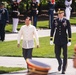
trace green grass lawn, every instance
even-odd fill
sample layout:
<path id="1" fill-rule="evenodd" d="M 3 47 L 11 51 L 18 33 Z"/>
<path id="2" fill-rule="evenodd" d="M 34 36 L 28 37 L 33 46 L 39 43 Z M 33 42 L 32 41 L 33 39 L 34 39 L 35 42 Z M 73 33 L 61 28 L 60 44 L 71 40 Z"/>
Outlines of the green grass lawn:
<path id="1" fill-rule="evenodd" d="M 55 57 L 54 50 L 54 45 L 52 46 L 51 47 L 49 43 L 50 41 L 50 37 L 43 37 L 41 38 L 40 39 L 40 48 L 34 48 L 33 53 L 33 57 L 39 57 L 43 58 L 41 57 L 48 58 L 54 58 Z M 22 48 L 20 47 L 21 48 L 17 48 L 17 42 L 15 39 L 15 41 L 1 42 L 0 43 L 0 56 L 12 56 L 10 57 L 14 56 L 17 57 L 21 57 L 22 55 Z M 72 44 L 69 48 L 68 46 L 68 58 L 71 58 L 73 55 L 74 49 L 74 45 L 76 44 L 76 40 L 75 36 L 76 38 L 76 33 L 73 33 L 72 36 Z M 0 67 L 0 74 L 5 73 L 17 71 L 22 70 L 26 69 L 24 68 L 20 68 L 14 67 L 16 68 L 8 67 Z M 38 21 L 37 26 L 37 28 L 49 28 L 48 23 L 48 21 Z M 12 32 L 12 24 L 9 24 L 7 25 L 5 30 L 7 31 L 5 32 Z M 76 25 L 76 16 L 75 18 L 71 18 L 70 23 L 71 21 L 71 26 L 72 24 Z M 19 24 L 21 23 L 19 23 L 18 27 L 18 31 L 23 24 L 24 26 L 24 23 Z"/>
<path id="2" fill-rule="evenodd" d="M 72 25 L 76 25 L 76 17 L 71 17 L 70 22 Z"/>
<path id="3" fill-rule="evenodd" d="M 55 57 L 54 52 L 54 46 L 50 46 L 49 42 L 50 42 L 49 38 L 50 40 L 50 37 L 43 37 L 41 38 L 40 39 L 40 48 L 34 48 L 33 53 L 33 57 L 46 57 L 50 58 L 51 57 Z M 0 42 L 0 56 L 13 56 L 17 57 L 17 56 L 21 57 L 22 55 L 22 48 L 20 47 L 21 48 L 17 48 L 17 41 L 9 41 L 7 42 Z M 69 48 L 68 46 L 68 58 L 71 58 L 73 54 L 74 48 L 74 44 L 76 44 L 76 33 L 73 33 L 72 36 L 72 44 Z M 21 43 L 21 45 L 22 45 L 22 44 Z"/>
<path id="4" fill-rule="evenodd" d="M 49 37 L 42 37 L 44 38 L 40 38 L 40 48 L 36 49 L 38 48 L 34 48 L 33 55 L 33 57 L 55 57 L 54 54 L 54 47 L 52 46 L 50 46 L 49 41 Z M 21 47 L 19 48 L 17 48 L 17 41 L 10 41 L 8 42 L 0 42 L 0 56 L 22 56 L 22 52 Z M 76 38 L 76 34 L 72 34 L 73 38 L 72 39 L 72 44 L 68 49 L 68 56 L 70 59 L 73 54 L 73 47 L 76 41 L 75 36 Z M 37 28 L 49 28 L 48 23 L 48 21 L 38 21 L 37 26 Z M 12 32 L 12 25 L 10 24 L 9 23 L 6 27 L 6 32 Z M 75 24 L 76 26 L 76 17 L 72 17 L 70 20 L 71 24 Z M 18 27 L 18 31 L 23 24 L 24 26 L 24 23 L 19 23 Z"/>
<path id="5" fill-rule="evenodd" d="M 7 73 L 14 72 L 22 70 L 25 70 L 25 68 L 13 67 L 6 67 L 0 66 L 0 74 Z"/>

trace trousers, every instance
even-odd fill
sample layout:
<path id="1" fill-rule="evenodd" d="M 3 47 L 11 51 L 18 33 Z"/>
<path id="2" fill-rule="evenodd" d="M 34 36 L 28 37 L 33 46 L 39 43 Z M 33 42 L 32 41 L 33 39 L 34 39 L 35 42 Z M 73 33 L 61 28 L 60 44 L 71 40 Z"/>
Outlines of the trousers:
<path id="1" fill-rule="evenodd" d="M 13 32 L 17 32 L 17 28 L 19 20 L 18 18 L 13 18 Z"/>
<path id="2" fill-rule="evenodd" d="M 32 52 L 33 48 L 26 49 L 22 48 L 23 51 L 22 51 L 24 59 L 27 60 L 25 59 L 30 58 L 31 60 L 32 56 Z"/>
<path id="3" fill-rule="evenodd" d="M 55 43 L 55 55 L 58 61 L 58 64 L 61 65 L 62 65 L 63 62 L 63 65 L 62 70 L 65 71 L 66 70 L 67 62 L 67 44 L 63 45 L 56 45 Z M 62 63 L 61 55 L 61 51 L 63 48 L 63 61 Z M 61 50 L 61 48 L 62 48 L 62 49 Z"/>
<path id="4" fill-rule="evenodd" d="M 65 11 L 66 19 L 69 20 L 70 20 L 71 10 L 69 7 L 66 7 Z"/>
<path id="5" fill-rule="evenodd" d="M 50 10 L 49 13 L 49 28 L 51 28 L 53 24 L 54 16 L 54 10 Z"/>
<path id="6" fill-rule="evenodd" d="M 5 40 L 5 24 L 0 24 L 0 40 L 3 41 Z"/>

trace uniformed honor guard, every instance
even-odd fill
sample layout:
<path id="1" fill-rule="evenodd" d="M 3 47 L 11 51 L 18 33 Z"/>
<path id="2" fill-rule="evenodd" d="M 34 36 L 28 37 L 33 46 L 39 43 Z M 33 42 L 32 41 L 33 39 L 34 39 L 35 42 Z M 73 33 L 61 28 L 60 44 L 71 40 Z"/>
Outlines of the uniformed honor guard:
<path id="1" fill-rule="evenodd" d="M 59 66 L 58 67 L 58 71 L 61 71 L 61 66 L 62 68 L 62 74 L 66 74 L 65 73 L 67 65 L 67 46 L 70 46 L 71 44 L 71 29 L 70 22 L 65 18 L 64 17 L 64 9 L 58 9 L 58 13 L 57 11 L 58 15 L 58 19 L 57 17 L 53 22 L 53 23 L 50 36 L 50 45 L 53 45 L 53 35 L 54 37 L 55 50 L 55 54 L 58 61 Z M 61 47 L 63 50 L 63 63 L 60 56 L 61 54 Z"/>
<path id="2" fill-rule="evenodd" d="M 38 2 L 36 0 L 32 0 L 31 5 L 31 12 L 32 22 L 35 27 L 37 26 L 37 19 L 39 11 L 38 10 Z"/>
<path id="3" fill-rule="evenodd" d="M 11 6 L 12 8 L 12 16 L 13 24 L 13 28 L 12 32 L 18 32 L 17 29 L 18 24 L 19 20 L 18 15 L 19 17 L 20 12 L 19 14 L 18 7 L 18 2 L 15 0 L 13 0 L 13 2 Z"/>
<path id="4" fill-rule="evenodd" d="M 72 0 L 65 0 L 65 7 L 66 7 L 65 11 L 66 19 L 69 20 L 70 20 L 70 18 L 72 7 L 71 9 Z"/>
<path id="5" fill-rule="evenodd" d="M 39 5 L 40 4 L 40 0 L 36 0 L 36 3 L 37 1 Z"/>
<path id="6" fill-rule="evenodd" d="M 7 9 L 5 8 L 3 3 L 0 3 L 0 41 L 4 41 L 5 39 L 5 27 L 8 22 L 9 22 L 9 14 Z"/>
<path id="7" fill-rule="evenodd" d="M 42 3 L 41 0 L 36 0 L 38 3 L 38 15 L 41 14 L 42 7 Z"/>
<path id="8" fill-rule="evenodd" d="M 19 3 L 23 0 L 17 0 L 17 3 Z"/>
<path id="9" fill-rule="evenodd" d="M 49 10 L 49 28 L 53 27 L 52 26 L 53 21 L 54 17 L 54 13 L 55 5 L 55 0 L 49 0 L 48 4 Z"/>

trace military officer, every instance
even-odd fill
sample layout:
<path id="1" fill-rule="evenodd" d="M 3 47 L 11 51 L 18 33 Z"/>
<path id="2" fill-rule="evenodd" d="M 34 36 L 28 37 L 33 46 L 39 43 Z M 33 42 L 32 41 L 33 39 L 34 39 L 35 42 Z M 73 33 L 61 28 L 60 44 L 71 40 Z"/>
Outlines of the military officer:
<path id="1" fill-rule="evenodd" d="M 66 68 L 67 67 L 67 46 L 70 46 L 71 45 L 71 26 L 70 26 L 70 23 L 69 20 L 67 20 L 66 18 L 64 18 L 64 9 L 58 9 L 58 18 L 57 18 L 53 21 L 52 29 L 51 29 L 51 34 L 50 35 L 51 38 L 50 38 L 50 45 L 53 45 L 53 36 L 54 36 L 54 44 L 55 44 L 55 54 L 58 61 L 59 66 L 58 66 L 58 71 L 60 71 L 62 66 L 62 74 L 65 74 Z M 63 49 L 63 62 L 62 61 L 60 56 L 61 55 L 61 48 Z M 67 33 L 67 32 L 69 32 Z M 67 38 L 68 38 L 68 39 Z M 63 63 L 63 64 L 62 64 Z"/>
<path id="2" fill-rule="evenodd" d="M 18 15 L 19 17 L 20 12 L 19 14 L 18 7 L 18 2 L 15 0 L 13 0 L 13 2 L 11 6 L 12 10 L 12 14 L 13 26 L 12 32 L 18 32 L 17 29 L 18 24 L 19 20 Z"/>
<path id="3" fill-rule="evenodd" d="M 0 3 L 0 41 L 4 41 L 5 39 L 5 27 L 8 22 L 9 22 L 9 14 L 7 9 L 5 8 L 3 3 Z"/>
<path id="4" fill-rule="evenodd" d="M 36 27 L 37 25 L 37 23 L 38 11 L 39 13 L 38 8 L 38 2 L 36 0 L 32 0 L 31 5 L 31 13 L 33 25 Z"/>
<path id="5" fill-rule="evenodd" d="M 40 0 L 36 0 L 37 1 L 40 5 Z"/>
<path id="6" fill-rule="evenodd" d="M 65 0 L 65 4 L 66 10 L 65 8 L 66 19 L 69 20 L 70 20 L 70 18 L 72 7 L 71 9 L 72 0 Z"/>
<path id="7" fill-rule="evenodd" d="M 54 13 L 55 5 L 55 0 L 49 0 L 48 4 L 49 10 L 49 28 L 53 27 L 52 26 L 53 21 L 54 17 Z"/>
<path id="8" fill-rule="evenodd" d="M 36 0 L 37 3 L 38 1 L 38 14 L 42 13 L 41 12 L 41 1 L 40 0 Z"/>

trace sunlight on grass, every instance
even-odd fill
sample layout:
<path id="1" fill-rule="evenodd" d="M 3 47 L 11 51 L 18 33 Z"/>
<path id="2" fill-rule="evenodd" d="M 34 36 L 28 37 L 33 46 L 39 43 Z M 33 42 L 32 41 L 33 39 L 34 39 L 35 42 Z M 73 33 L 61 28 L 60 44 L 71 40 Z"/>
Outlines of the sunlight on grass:
<path id="1" fill-rule="evenodd" d="M 50 41 L 50 37 L 41 37 L 40 40 L 40 48 L 34 48 L 33 51 L 33 57 L 50 57 L 48 58 L 52 57 L 55 57 L 54 50 L 54 45 L 52 46 L 51 47 L 49 43 Z M 12 56 L 19 57 L 17 56 L 21 57 L 22 55 L 22 48 L 23 47 L 17 48 L 17 41 L 10 41 L 6 42 L 0 42 L 0 56 Z M 74 48 L 75 43 L 76 45 L 76 40 L 75 36 L 76 38 L 76 33 L 73 33 L 72 36 L 72 44 L 69 48 L 68 46 L 68 57 L 71 58 L 73 54 Z M 22 46 L 22 42 L 21 45 Z"/>
<path id="2" fill-rule="evenodd" d="M 25 68 L 13 67 L 6 67 L 0 66 L 0 74 L 6 73 L 19 71 L 24 70 L 25 70 Z"/>

